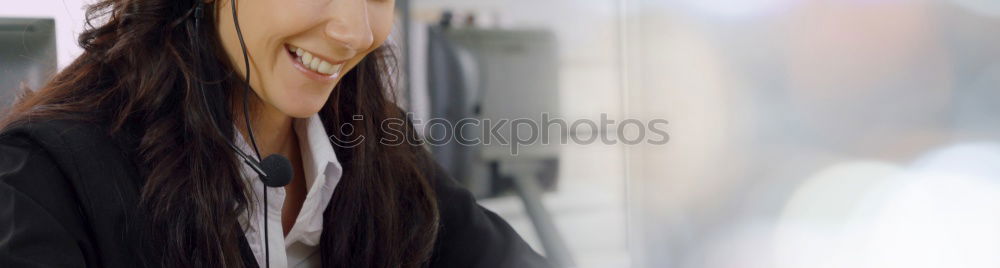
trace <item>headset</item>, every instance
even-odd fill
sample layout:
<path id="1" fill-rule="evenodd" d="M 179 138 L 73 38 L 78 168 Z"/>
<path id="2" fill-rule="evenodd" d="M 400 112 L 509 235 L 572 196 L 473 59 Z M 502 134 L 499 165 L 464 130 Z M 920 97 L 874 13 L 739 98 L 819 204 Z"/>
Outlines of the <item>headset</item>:
<path id="1" fill-rule="evenodd" d="M 256 158 L 250 156 L 237 147 L 230 139 L 225 137 L 217 125 L 209 105 L 204 87 L 199 79 L 193 79 L 202 96 L 202 103 L 203 107 L 211 119 L 211 123 L 219 134 L 222 135 L 227 144 L 259 177 L 261 181 L 265 186 L 262 197 L 264 204 L 263 212 L 265 216 L 264 224 L 265 254 L 265 267 L 269 267 L 270 262 L 269 255 L 267 208 L 267 187 L 283 187 L 289 183 L 293 174 L 291 163 L 286 157 L 278 154 L 272 154 L 258 161 L 261 157 L 255 138 L 251 123 L 248 105 L 248 96 L 250 92 L 250 75 L 248 55 L 247 50 L 238 20 L 235 0 L 231 0 L 230 4 L 235 28 L 240 44 L 243 56 L 245 72 L 244 83 L 244 90 L 242 98 L 244 121 Z M 197 36 L 200 32 L 201 21 L 204 16 L 205 0 L 195 0 L 196 4 L 194 11 L 194 33 L 191 38 L 192 48 L 195 52 L 199 50 Z M 200 64 L 195 63 L 195 73 L 200 73 Z"/>

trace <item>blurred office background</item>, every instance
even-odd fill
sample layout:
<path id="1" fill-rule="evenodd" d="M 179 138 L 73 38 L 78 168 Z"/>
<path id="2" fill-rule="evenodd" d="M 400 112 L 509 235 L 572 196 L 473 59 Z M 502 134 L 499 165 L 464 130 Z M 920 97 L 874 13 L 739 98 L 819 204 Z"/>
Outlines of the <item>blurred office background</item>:
<path id="1" fill-rule="evenodd" d="M 626 58 L 637 71 L 627 73 L 630 84 L 627 109 L 635 115 L 670 118 L 672 142 L 667 147 L 640 147 L 627 151 L 628 180 L 640 224 L 633 262 L 649 267 L 1000 267 L 1000 218 L 995 211 L 1000 203 L 1000 137 L 1000 1 L 818 0 L 688 1 L 631 1 L 629 8 L 636 18 L 628 31 L 634 53 Z"/>
<path id="2" fill-rule="evenodd" d="M 541 111 L 569 121 L 610 119 L 669 120 L 669 144 L 573 143 L 555 146 L 529 146 L 513 157 L 502 146 L 433 146 L 435 155 L 490 208 L 508 220 L 536 249 L 574 267 L 782 267 L 1000 267 L 1000 164 L 1000 1 L 984 0 L 396 0 L 401 12 L 393 42 L 400 52 L 400 102 L 419 119 L 536 117 Z M 73 40 L 83 25 L 82 0 L 28 2 L 4 0 L 0 23 L 0 30 L 50 27 L 54 41 L 40 37 L 34 42 L 56 46 L 14 46 L 9 33 L 0 33 L 0 94 L 7 103 L 12 85 L 37 85 L 46 72 L 65 65 L 81 52 Z M 616 129 L 578 129 L 574 135 L 601 135 L 619 138 Z M 22 73 L 30 79 L 11 81 Z"/>

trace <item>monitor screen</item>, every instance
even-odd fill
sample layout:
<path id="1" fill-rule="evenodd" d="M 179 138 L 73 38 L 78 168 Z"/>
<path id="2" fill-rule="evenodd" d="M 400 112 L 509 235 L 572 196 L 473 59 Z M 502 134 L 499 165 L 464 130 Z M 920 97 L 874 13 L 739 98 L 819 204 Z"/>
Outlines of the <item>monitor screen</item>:
<path id="1" fill-rule="evenodd" d="M 49 18 L 0 18 L 0 110 L 4 110 L 10 106 L 21 90 L 25 88 L 36 89 L 55 73 L 57 68 L 56 55 L 56 48 L 54 30 L 54 20 Z"/>

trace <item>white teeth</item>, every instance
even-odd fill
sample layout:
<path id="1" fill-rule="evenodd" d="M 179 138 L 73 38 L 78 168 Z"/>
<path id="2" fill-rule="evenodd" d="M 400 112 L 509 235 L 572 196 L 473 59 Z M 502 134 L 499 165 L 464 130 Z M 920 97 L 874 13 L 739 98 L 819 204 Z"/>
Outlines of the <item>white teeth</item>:
<path id="1" fill-rule="evenodd" d="M 331 75 L 339 71 L 341 65 L 334 65 L 319 58 L 314 56 L 306 50 L 297 47 L 289 46 L 289 50 L 299 57 L 296 58 L 302 65 L 311 70 L 322 74 Z"/>
<path id="2" fill-rule="evenodd" d="M 311 70 L 318 71 L 318 67 L 320 64 L 323 61 L 317 58 L 312 58 L 314 59 L 310 62 L 310 66 L 309 64 Z"/>
<path id="3" fill-rule="evenodd" d="M 318 65 L 317 71 L 321 73 L 328 74 L 332 73 L 332 65 L 327 62 L 323 61 Z"/>
<path id="4" fill-rule="evenodd" d="M 308 66 L 311 61 L 313 60 L 313 56 L 309 53 L 308 52 L 304 52 L 300 60 L 303 64 L 304 65 Z"/>
<path id="5" fill-rule="evenodd" d="M 315 71 L 316 69 L 316 65 L 319 65 L 317 64 L 323 60 L 321 60 L 315 57 L 313 57 L 313 58 L 311 61 L 307 62 L 307 65 L 310 69 Z"/>

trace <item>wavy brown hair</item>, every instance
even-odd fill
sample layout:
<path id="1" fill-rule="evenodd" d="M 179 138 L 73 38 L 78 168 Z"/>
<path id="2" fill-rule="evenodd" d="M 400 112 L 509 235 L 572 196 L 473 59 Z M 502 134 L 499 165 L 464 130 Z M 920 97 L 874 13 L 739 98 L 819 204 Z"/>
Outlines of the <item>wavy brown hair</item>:
<path id="1" fill-rule="evenodd" d="M 245 256 L 241 256 L 238 218 L 242 212 L 254 213 L 248 188 L 240 174 L 240 164 L 226 143 L 234 134 L 235 107 L 239 107 L 243 81 L 226 57 L 214 24 L 218 5 L 206 5 L 205 27 L 195 27 L 192 17 L 197 0 L 104 0 L 87 7 L 87 28 L 77 40 L 85 52 L 43 86 L 20 99 L 0 126 L 10 126 L 40 119 L 68 119 L 89 121 L 106 125 L 111 136 L 134 134 L 136 163 L 146 183 L 141 190 L 141 201 L 136 210 L 143 223 L 135 232 L 143 237 L 142 259 L 148 267 L 242 267 Z M 412 267 L 426 265 L 437 233 L 438 212 L 433 190 L 420 165 L 427 157 L 411 127 L 405 124 L 402 134 L 409 141 L 396 146 L 374 142 L 384 138 L 399 139 L 380 127 L 379 122 L 406 119 L 400 109 L 393 103 L 386 75 L 392 57 L 385 48 L 378 48 L 344 76 L 319 114 L 326 129 L 342 142 L 364 137 L 366 141 L 354 146 L 333 145 L 345 171 L 326 211 L 320 245 L 323 267 Z M 343 125 L 350 125 L 354 131 L 346 134 L 339 131 Z M 200 88 L 204 88 L 208 106 L 203 104 Z M 359 114 L 366 120 L 351 120 Z"/>

